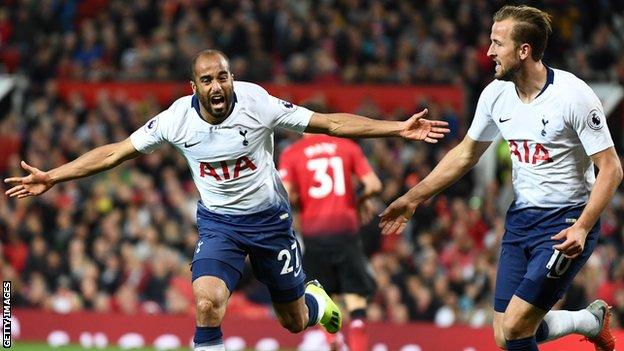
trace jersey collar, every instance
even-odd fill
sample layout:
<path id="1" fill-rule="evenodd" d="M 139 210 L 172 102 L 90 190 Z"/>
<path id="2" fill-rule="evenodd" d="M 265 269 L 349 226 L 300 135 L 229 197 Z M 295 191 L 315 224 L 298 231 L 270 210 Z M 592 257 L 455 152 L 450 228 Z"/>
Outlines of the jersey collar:
<path id="1" fill-rule="evenodd" d="M 547 78 L 546 82 L 544 86 L 536 97 L 536 98 L 543 94 L 546 90 L 548 86 L 554 83 L 554 70 L 548 66 L 547 65 L 543 65 L 546 67 L 547 71 Z"/>

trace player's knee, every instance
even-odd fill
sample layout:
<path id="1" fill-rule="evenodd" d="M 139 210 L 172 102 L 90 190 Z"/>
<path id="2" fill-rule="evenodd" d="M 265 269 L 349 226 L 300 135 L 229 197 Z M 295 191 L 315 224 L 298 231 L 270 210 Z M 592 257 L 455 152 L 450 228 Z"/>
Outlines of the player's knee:
<path id="1" fill-rule="evenodd" d="M 505 313 L 502 324 L 503 338 L 505 340 L 514 340 L 519 338 L 526 337 L 529 333 L 527 328 L 530 327 L 524 324 L 521 319 L 516 316 L 512 315 L 508 313 Z M 497 343 L 498 346 L 498 340 Z"/>
<path id="2" fill-rule="evenodd" d="M 197 313 L 201 315 L 209 315 L 214 313 L 214 307 L 215 305 L 212 300 L 206 297 L 201 297 L 196 299 L 196 305 Z"/>
<path id="3" fill-rule="evenodd" d="M 224 307 L 224 303 L 223 303 L 217 298 L 205 296 L 201 296 L 196 298 L 196 307 L 198 315 L 209 316 L 215 316 L 220 315 L 220 310 Z"/>

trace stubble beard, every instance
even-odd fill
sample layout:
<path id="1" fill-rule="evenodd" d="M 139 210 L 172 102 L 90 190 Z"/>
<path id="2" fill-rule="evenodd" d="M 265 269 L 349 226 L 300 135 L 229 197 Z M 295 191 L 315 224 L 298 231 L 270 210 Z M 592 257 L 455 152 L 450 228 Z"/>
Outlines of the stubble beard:
<path id="1" fill-rule="evenodd" d="M 214 118 L 220 120 L 226 117 L 230 109 L 230 104 L 228 100 L 227 96 L 224 95 L 224 96 L 226 100 L 225 108 L 221 111 L 217 111 L 214 109 L 212 107 L 209 96 L 205 96 L 200 94 L 197 94 L 199 101 L 206 111 Z"/>
<path id="2" fill-rule="evenodd" d="M 500 73 L 501 74 L 495 73 L 494 77 L 499 80 L 506 81 L 513 81 L 520 69 L 520 64 L 519 62 L 515 62 L 515 63 L 507 68 L 502 70 Z"/>

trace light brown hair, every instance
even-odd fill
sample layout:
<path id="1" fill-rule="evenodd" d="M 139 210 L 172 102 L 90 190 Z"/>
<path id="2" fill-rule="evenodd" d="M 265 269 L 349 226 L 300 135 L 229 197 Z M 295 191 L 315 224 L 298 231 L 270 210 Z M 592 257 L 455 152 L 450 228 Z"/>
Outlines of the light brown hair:
<path id="1" fill-rule="evenodd" d="M 505 6 L 496 12 L 493 18 L 496 22 L 502 21 L 506 19 L 511 19 L 515 21 L 511 34 L 511 36 L 518 47 L 521 44 L 526 43 L 530 45 L 532 49 L 532 57 L 536 62 L 542 59 L 547 43 L 549 35 L 552 33 L 552 25 L 551 27 L 552 17 L 548 13 L 533 7 L 522 5 L 520 6 Z"/>

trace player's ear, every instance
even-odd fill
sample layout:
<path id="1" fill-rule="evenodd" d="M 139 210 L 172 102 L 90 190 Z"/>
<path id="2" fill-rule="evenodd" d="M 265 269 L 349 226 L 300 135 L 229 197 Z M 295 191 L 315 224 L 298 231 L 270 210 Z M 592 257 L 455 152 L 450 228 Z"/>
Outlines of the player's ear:
<path id="1" fill-rule="evenodd" d="M 190 82 L 190 85 L 194 94 L 196 93 L 196 89 L 197 89 L 195 82 L 192 80 L 188 81 Z"/>
<path id="2" fill-rule="evenodd" d="M 531 56 L 531 47 L 528 43 L 524 43 L 519 45 L 518 50 L 519 55 L 522 60 L 526 59 Z"/>

